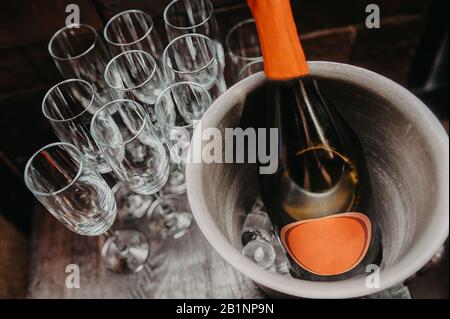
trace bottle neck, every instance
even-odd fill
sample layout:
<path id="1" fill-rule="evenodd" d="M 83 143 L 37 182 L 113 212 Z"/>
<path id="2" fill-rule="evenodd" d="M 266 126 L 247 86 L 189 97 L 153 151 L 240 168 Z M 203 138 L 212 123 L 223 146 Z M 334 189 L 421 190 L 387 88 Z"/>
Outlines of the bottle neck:
<path id="1" fill-rule="evenodd" d="M 270 79 L 275 80 L 287 80 L 304 76 L 309 73 L 309 69 L 301 43 L 298 34 L 296 25 L 293 17 L 290 0 L 247 0 L 249 6 L 255 19 L 263 55 L 266 76 Z"/>
<path id="2" fill-rule="evenodd" d="M 337 128 L 337 122 L 338 118 L 334 111 L 323 99 L 312 77 L 305 77 L 290 81 L 276 84 L 277 92 L 275 100 L 276 111 L 278 115 L 278 127 L 283 127 L 281 140 L 284 140 L 282 152 L 283 156 L 280 162 L 285 162 L 294 157 L 301 151 L 320 146 L 327 149 L 331 149 L 341 154 L 345 154 L 344 146 L 341 135 Z"/>

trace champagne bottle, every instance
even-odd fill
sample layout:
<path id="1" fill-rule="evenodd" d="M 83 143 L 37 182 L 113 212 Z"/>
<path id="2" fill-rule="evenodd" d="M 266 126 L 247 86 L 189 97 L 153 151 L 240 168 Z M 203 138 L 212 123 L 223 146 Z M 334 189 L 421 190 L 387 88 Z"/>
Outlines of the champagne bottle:
<path id="1" fill-rule="evenodd" d="M 350 126 L 321 94 L 316 81 L 309 73 L 309 68 L 298 35 L 289 0 L 247 0 L 256 22 L 264 59 L 265 74 L 268 80 L 264 102 L 267 115 L 267 127 L 278 127 L 279 141 L 278 155 L 279 163 L 277 173 L 268 175 L 259 174 L 260 192 L 271 220 L 290 261 L 292 275 L 298 278 L 324 281 L 344 279 L 365 272 L 368 264 L 379 263 L 380 249 L 376 219 L 370 206 L 372 193 L 368 171 L 361 144 Z"/>

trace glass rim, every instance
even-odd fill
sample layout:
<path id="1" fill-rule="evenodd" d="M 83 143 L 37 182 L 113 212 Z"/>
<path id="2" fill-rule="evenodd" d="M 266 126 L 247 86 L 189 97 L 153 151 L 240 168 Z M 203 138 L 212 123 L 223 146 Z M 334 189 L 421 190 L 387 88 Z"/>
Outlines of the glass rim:
<path id="1" fill-rule="evenodd" d="M 208 99 L 209 104 L 211 105 L 212 101 L 211 97 L 209 93 L 204 87 L 197 83 L 189 81 L 185 81 L 181 82 L 178 82 L 171 85 L 163 90 L 159 95 L 155 103 L 155 113 L 158 119 L 158 114 L 160 114 L 165 113 L 161 105 L 161 100 L 163 99 L 163 95 L 167 94 L 167 92 L 168 92 L 174 88 L 180 86 L 193 86 L 198 88 L 205 93 Z M 174 129 L 178 129 L 189 128 L 194 126 L 197 125 L 193 123 L 191 124 L 180 126 L 172 126 L 166 123 L 162 123 L 166 127 Z"/>
<path id="2" fill-rule="evenodd" d="M 204 35 L 196 33 L 190 33 L 178 37 L 169 42 L 169 43 L 164 50 L 163 55 L 163 62 L 164 66 L 166 66 L 173 72 L 177 74 L 191 74 L 200 72 L 208 68 L 215 61 L 213 60 L 217 60 L 217 52 L 214 43 L 212 39 Z M 198 69 L 190 71 L 180 71 L 175 69 L 166 62 L 166 61 L 169 57 L 168 56 L 168 51 L 171 46 L 177 41 L 181 40 L 188 37 L 196 37 L 205 39 L 208 43 L 210 48 L 213 52 L 213 55 L 209 62 L 203 66 Z"/>
<path id="3" fill-rule="evenodd" d="M 83 156 L 80 150 L 74 145 L 69 143 L 63 142 L 56 142 L 47 145 L 41 148 L 32 155 L 28 161 L 25 167 L 24 174 L 24 181 L 27 187 L 33 194 L 41 196 L 54 196 L 59 194 L 66 190 L 70 187 L 78 180 L 81 175 L 83 168 Z M 60 147 L 58 146 L 62 146 L 70 148 L 78 155 L 79 161 L 78 160 L 79 165 L 77 173 L 68 184 L 61 188 L 55 191 L 49 192 L 42 192 L 35 189 L 29 182 L 28 173 L 30 169 L 32 163 L 35 159 L 42 151 L 56 147 Z M 74 157 L 67 151 L 72 158 Z"/>
<path id="4" fill-rule="evenodd" d="M 144 130 L 146 125 L 148 122 L 146 113 L 144 108 L 140 104 L 135 101 L 128 99 L 118 99 L 110 102 L 101 107 L 99 110 L 97 110 L 92 119 L 90 125 L 90 131 L 91 135 L 96 143 L 104 147 L 111 148 L 119 148 L 131 142 L 136 139 L 141 135 Z M 96 119 L 97 119 L 101 112 L 105 111 L 110 106 L 118 103 L 129 103 L 134 104 L 142 117 L 143 123 L 133 136 L 130 138 L 117 144 L 108 144 L 104 143 L 96 136 L 94 128 Z M 111 113 L 108 114 L 111 115 Z"/>
<path id="5" fill-rule="evenodd" d="M 96 93 L 92 85 L 88 82 L 84 80 L 80 79 L 77 79 L 73 78 L 75 79 L 70 79 L 64 80 L 58 83 L 49 89 L 45 95 L 42 102 L 42 112 L 43 114 L 49 121 L 61 123 L 68 122 L 72 121 L 81 116 L 85 113 L 91 108 L 93 104 L 95 99 Z M 82 111 L 76 115 L 70 118 L 66 119 L 56 119 L 51 117 L 47 112 L 46 107 L 46 103 L 48 98 L 53 91 L 58 87 L 63 84 L 69 83 L 72 82 L 76 82 L 85 84 L 91 91 L 91 98 L 89 103 L 87 107 Z"/>
<path id="6" fill-rule="evenodd" d="M 77 59 L 85 55 L 94 49 L 98 41 L 98 34 L 96 30 L 91 26 L 87 24 L 84 24 L 80 23 L 78 24 L 72 24 L 65 26 L 57 31 L 55 33 L 51 38 L 48 45 L 48 50 L 51 57 L 57 60 L 62 61 L 69 61 Z M 69 29 L 77 29 L 81 27 L 84 27 L 90 30 L 94 35 L 94 40 L 93 42 L 86 50 L 79 54 L 72 57 L 61 57 L 56 55 L 53 51 L 53 43 L 60 34 L 65 31 Z M 78 26 L 78 28 L 76 27 L 74 26 Z"/>
<path id="7" fill-rule="evenodd" d="M 245 71 L 249 69 L 251 67 L 259 63 L 262 63 L 263 65 L 263 70 L 264 68 L 264 61 L 262 57 L 261 58 L 251 61 L 244 66 L 239 72 L 238 75 L 238 79 L 239 77 L 241 81 L 243 79 L 246 77 L 242 78 L 241 78 Z"/>
<path id="8" fill-rule="evenodd" d="M 168 14 L 168 10 L 180 0 L 173 0 L 166 6 L 163 13 L 163 17 L 165 24 L 171 27 L 172 28 L 180 30 L 187 30 L 195 28 L 200 26 L 208 22 L 212 17 L 214 13 L 214 8 L 210 0 L 202 0 L 207 2 L 208 4 L 209 10 L 207 18 L 195 25 L 187 26 L 188 27 L 177 26 L 173 24 L 169 21 Z"/>
<path id="9" fill-rule="evenodd" d="M 104 80 L 109 88 L 119 91 L 127 92 L 138 89 L 144 86 L 152 79 L 156 72 L 157 68 L 157 63 L 155 59 L 152 55 L 144 51 L 140 50 L 130 50 L 121 53 L 117 55 L 109 61 L 105 68 L 104 75 Z M 141 83 L 135 86 L 126 88 L 113 86 L 109 81 L 108 72 L 112 65 L 117 62 L 118 58 L 122 58 L 126 55 L 133 54 L 138 53 L 144 56 L 150 60 L 153 64 L 153 69 L 151 73 L 147 79 Z"/>
<path id="10" fill-rule="evenodd" d="M 151 15 L 141 10 L 135 9 L 129 9 L 131 10 L 126 10 L 118 13 L 109 19 L 103 30 L 103 35 L 107 43 L 117 46 L 121 46 L 120 47 L 132 45 L 142 41 L 143 40 L 148 37 L 153 30 L 154 28 L 154 23 L 152 18 Z M 118 18 L 122 16 L 123 15 L 128 14 L 131 13 L 137 13 L 143 15 L 151 25 L 144 35 L 138 39 L 131 42 L 128 42 L 124 43 L 112 41 L 107 34 L 107 31 L 111 24 Z"/>
<path id="11" fill-rule="evenodd" d="M 234 53 L 231 49 L 231 44 L 230 46 L 231 38 L 232 34 L 238 29 L 244 25 L 254 23 L 252 24 L 256 24 L 254 18 L 250 18 L 245 20 L 244 20 L 234 25 L 228 32 L 225 39 L 225 44 L 229 54 L 237 58 L 242 60 L 251 62 L 259 59 L 262 58 L 262 55 L 253 57 L 245 57 L 241 55 Z"/>

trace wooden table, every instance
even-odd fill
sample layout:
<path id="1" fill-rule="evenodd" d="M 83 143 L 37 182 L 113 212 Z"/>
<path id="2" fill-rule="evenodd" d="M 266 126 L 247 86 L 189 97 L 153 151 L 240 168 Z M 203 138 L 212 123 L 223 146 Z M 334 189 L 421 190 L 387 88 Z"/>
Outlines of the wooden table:
<path id="1" fill-rule="evenodd" d="M 253 282 L 236 271 L 214 250 L 203 236 L 196 224 L 192 225 L 188 233 L 180 239 L 161 241 L 150 241 L 151 254 L 142 272 L 130 275 L 119 275 L 109 272 L 104 266 L 99 252 L 103 242 L 102 237 L 84 237 L 71 232 L 61 224 L 40 205 L 35 211 L 31 249 L 31 267 L 28 294 L 28 298 L 263 298 L 263 293 Z M 66 266 L 70 264 L 77 264 L 80 269 L 80 288 L 66 289 Z"/>
<path id="2" fill-rule="evenodd" d="M 137 274 L 119 275 L 112 273 L 104 267 L 99 253 L 103 243 L 103 237 L 84 237 L 71 232 L 39 205 L 35 211 L 31 244 L 31 266 L 28 290 L 28 298 L 176 298 L 184 299 L 209 298 L 251 298 L 256 299 L 265 298 L 263 292 L 250 280 L 232 268 L 212 247 L 204 237 L 195 222 L 187 234 L 179 239 L 162 241 L 150 240 L 151 254 L 143 270 Z M 411 298 L 408 289 L 401 285 L 367 298 L 398 298 L 407 299 Z M 66 288 L 67 268 L 69 264 L 78 264 L 80 271 L 80 288 Z M 145 230 L 145 219 L 140 221 L 136 227 L 142 231 Z"/>

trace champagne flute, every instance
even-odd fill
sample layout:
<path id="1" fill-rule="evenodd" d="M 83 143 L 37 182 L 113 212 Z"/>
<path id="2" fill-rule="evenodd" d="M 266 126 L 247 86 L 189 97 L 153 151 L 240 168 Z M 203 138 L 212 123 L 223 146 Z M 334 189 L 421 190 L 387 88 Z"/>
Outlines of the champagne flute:
<path id="1" fill-rule="evenodd" d="M 190 212 L 186 213 L 186 208 L 179 197 L 167 198 L 160 192 L 168 181 L 170 169 L 168 157 L 163 145 L 156 135 L 149 117 L 142 106 L 131 100 L 115 100 L 102 107 L 94 116 L 91 125 L 91 133 L 95 140 L 104 153 L 118 179 L 124 183 L 133 191 L 142 195 L 152 195 L 157 198 L 152 204 L 151 211 L 157 209 L 164 218 L 160 220 L 166 225 L 164 235 L 159 238 L 178 238 L 185 234 L 191 223 L 192 219 Z"/>
<path id="2" fill-rule="evenodd" d="M 219 27 L 214 12 L 214 7 L 210 0 L 174 0 L 167 5 L 164 11 L 163 15 L 166 31 L 169 41 L 171 41 L 181 36 L 192 33 L 205 35 L 213 41 L 217 51 L 219 60 L 222 66 L 225 67 L 225 62 L 223 46 L 220 41 Z"/>
<path id="3" fill-rule="evenodd" d="M 115 15 L 108 21 L 104 29 L 104 37 L 111 52 L 115 55 L 132 50 L 139 50 L 144 51 L 152 55 L 158 61 L 162 61 L 163 48 L 159 37 L 156 31 L 152 17 L 148 14 L 140 10 L 126 10 Z"/>
<path id="4" fill-rule="evenodd" d="M 231 62 L 232 74 L 235 76 L 234 81 L 236 82 L 256 72 L 263 71 L 262 56 L 261 50 L 259 44 L 259 40 L 254 19 L 247 19 L 233 26 L 227 34 L 225 41 L 227 52 Z"/>
<path id="5" fill-rule="evenodd" d="M 113 96 L 117 99 L 121 99 L 125 98 L 136 101 L 144 107 L 149 116 L 158 138 L 162 140 L 162 134 L 155 117 L 154 105 L 158 96 L 163 90 L 166 84 L 165 79 L 156 61 L 151 55 L 146 52 L 138 50 L 132 50 L 120 54 L 110 61 L 105 71 L 105 80 Z M 152 196 L 138 194 L 131 192 L 127 195 L 126 190 L 130 188 L 125 185 L 117 185 L 118 190 L 116 193 L 119 199 L 119 216 L 125 216 L 126 219 L 137 219 L 146 215 L 145 206 L 149 208 L 153 200 Z M 168 184 L 176 184 L 180 178 L 172 168 L 173 173 L 170 173 Z"/>
<path id="6" fill-rule="evenodd" d="M 132 50 L 120 54 L 113 58 L 108 64 L 105 70 L 104 78 L 106 83 L 110 89 L 111 93 L 115 100 L 126 99 L 134 100 L 143 106 L 149 114 L 153 125 L 160 137 L 160 130 L 157 125 L 154 113 L 154 105 L 158 96 L 162 91 L 166 84 L 164 76 L 154 58 L 146 52 L 138 50 Z"/>
<path id="7" fill-rule="evenodd" d="M 260 58 L 260 59 L 250 62 L 243 67 L 239 72 L 236 80 L 237 82 L 242 80 L 254 74 L 265 71 L 264 70 L 264 65 L 263 58 Z"/>
<path id="8" fill-rule="evenodd" d="M 155 105 L 156 118 L 162 130 L 165 141 L 172 159 L 178 165 L 180 170 L 184 171 L 185 165 L 188 158 L 188 153 L 189 146 L 194 130 L 204 114 L 212 103 L 212 100 L 208 92 L 204 87 L 197 83 L 191 82 L 178 82 L 165 89 L 159 96 Z"/>
<path id="9" fill-rule="evenodd" d="M 51 88 L 44 97 L 42 104 L 42 112 L 49 121 L 55 133 L 61 141 L 73 144 L 77 147 L 91 164 L 101 173 L 106 173 L 112 170 L 104 158 L 102 153 L 92 138 L 90 131 L 90 124 L 93 114 L 102 106 L 101 102 L 92 85 L 83 80 L 77 79 L 69 79 L 59 83 Z"/>
<path id="10" fill-rule="evenodd" d="M 226 89 L 226 85 L 224 77 L 223 68 L 220 63 L 216 48 L 213 41 L 209 38 L 200 34 L 186 34 L 175 39 L 169 43 L 164 52 L 163 57 L 164 66 L 167 78 L 173 84 L 179 82 L 194 82 L 199 84 L 207 90 L 213 100 L 217 99 Z"/>
<path id="11" fill-rule="evenodd" d="M 24 174 L 24 180 L 27 187 L 34 195 L 48 210 L 53 216 L 73 232 L 86 236 L 97 236 L 105 234 L 108 238 L 102 248 L 103 259 L 108 269 L 117 273 L 127 273 L 136 272 L 141 270 L 149 254 L 149 245 L 144 235 L 137 231 L 129 229 L 112 232 L 111 227 L 116 217 L 116 205 L 113 192 L 98 172 L 92 168 L 82 154 L 74 145 L 66 143 L 53 143 L 42 148 L 31 157 L 26 166 Z"/>
<path id="12" fill-rule="evenodd" d="M 52 37 L 49 43 L 48 48 L 49 52 L 61 74 L 65 79 L 76 78 L 85 80 L 93 86 L 101 99 L 103 103 L 110 101 L 111 97 L 102 76 L 108 61 L 110 60 L 110 55 L 103 43 L 102 39 L 98 35 L 96 30 L 91 26 L 84 24 L 73 24 L 64 27 L 56 32 Z"/>
<path id="13" fill-rule="evenodd" d="M 158 138 L 148 115 L 140 104 L 132 100 L 120 99 L 108 103 L 96 112 L 91 123 L 91 134 L 107 160 L 117 178 L 128 186 L 133 192 L 143 195 L 152 195 L 159 191 L 166 183 L 169 175 L 169 162 L 163 145 Z"/>
<path id="14" fill-rule="evenodd" d="M 192 215 L 188 206 L 182 202 L 186 202 L 185 197 L 175 196 L 174 193 L 179 194 L 186 191 L 185 180 L 185 164 L 188 158 L 188 148 L 194 131 L 201 118 L 211 104 L 211 98 L 208 93 L 201 85 L 191 82 L 180 82 L 170 86 L 161 93 L 155 105 L 156 116 L 159 124 L 162 129 L 164 138 L 169 149 L 169 153 L 173 162 L 177 163 L 178 168 L 174 174 L 182 177 L 166 186 L 164 190 L 173 194 L 168 196 L 161 195 L 163 200 L 152 205 L 149 211 L 150 221 L 149 226 L 151 233 L 160 238 L 176 238 L 182 236 L 191 224 L 192 220 Z M 172 207 L 172 211 L 164 210 L 164 205 Z M 171 222 L 167 222 L 170 215 Z M 179 208 L 174 210 L 173 207 Z"/>

